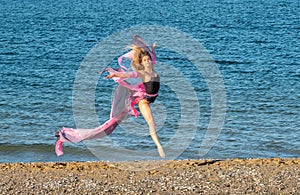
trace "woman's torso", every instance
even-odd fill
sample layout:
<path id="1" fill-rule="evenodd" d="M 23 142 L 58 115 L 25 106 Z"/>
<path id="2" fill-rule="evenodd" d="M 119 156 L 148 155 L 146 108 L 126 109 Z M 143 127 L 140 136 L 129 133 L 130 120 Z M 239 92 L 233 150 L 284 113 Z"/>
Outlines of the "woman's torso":
<path id="1" fill-rule="evenodd" d="M 144 77 L 142 78 L 144 86 L 145 86 L 145 90 L 147 94 L 157 94 L 160 88 L 160 79 L 159 75 L 155 72 L 153 74 L 149 74 L 149 73 L 144 74 Z"/>

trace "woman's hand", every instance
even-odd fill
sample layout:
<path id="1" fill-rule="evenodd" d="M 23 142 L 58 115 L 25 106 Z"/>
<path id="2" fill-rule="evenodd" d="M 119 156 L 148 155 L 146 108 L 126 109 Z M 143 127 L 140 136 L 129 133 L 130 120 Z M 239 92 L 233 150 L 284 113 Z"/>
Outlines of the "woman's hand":
<path id="1" fill-rule="evenodd" d="M 108 78 L 112 78 L 116 76 L 114 73 L 112 73 L 108 75 L 104 78 L 110 79 Z"/>
<path id="2" fill-rule="evenodd" d="M 156 44 L 157 43 L 153 43 L 152 48 L 152 52 L 155 52 Z"/>

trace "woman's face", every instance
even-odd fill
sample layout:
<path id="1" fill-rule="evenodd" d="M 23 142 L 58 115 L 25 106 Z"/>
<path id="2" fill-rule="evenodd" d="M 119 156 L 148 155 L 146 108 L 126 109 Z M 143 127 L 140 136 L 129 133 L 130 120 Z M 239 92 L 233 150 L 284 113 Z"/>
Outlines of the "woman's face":
<path id="1" fill-rule="evenodd" d="M 145 67 L 149 67 L 151 64 L 151 60 L 149 56 L 146 55 L 142 57 L 142 65 Z"/>

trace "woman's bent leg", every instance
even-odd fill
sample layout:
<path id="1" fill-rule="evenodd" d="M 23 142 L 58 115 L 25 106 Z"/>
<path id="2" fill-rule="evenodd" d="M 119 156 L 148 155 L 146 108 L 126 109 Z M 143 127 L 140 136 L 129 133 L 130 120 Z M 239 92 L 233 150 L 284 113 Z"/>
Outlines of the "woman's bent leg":
<path id="1" fill-rule="evenodd" d="M 150 107 L 148 101 L 144 100 L 141 100 L 138 104 L 140 111 L 148 124 L 150 133 L 151 136 L 158 149 L 158 151 L 161 157 L 164 158 L 165 158 L 165 154 L 163 149 L 159 141 L 156 131 L 156 129 L 153 115 Z"/>

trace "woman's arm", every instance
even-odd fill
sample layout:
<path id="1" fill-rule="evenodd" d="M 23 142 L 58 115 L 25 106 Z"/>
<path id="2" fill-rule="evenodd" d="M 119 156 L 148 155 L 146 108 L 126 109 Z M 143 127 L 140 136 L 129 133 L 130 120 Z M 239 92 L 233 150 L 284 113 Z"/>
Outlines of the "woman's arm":
<path id="1" fill-rule="evenodd" d="M 129 73 L 125 72 L 119 72 L 117 73 L 111 73 L 107 76 L 105 77 L 108 78 L 118 77 L 121 78 L 129 78 L 130 77 Z"/>
<path id="2" fill-rule="evenodd" d="M 151 50 L 152 55 L 151 56 L 153 65 L 154 64 L 156 64 L 156 50 L 155 52 L 156 47 L 156 43 L 153 43 L 152 48 L 152 52 Z"/>
<path id="3" fill-rule="evenodd" d="M 156 46 L 156 43 L 153 43 L 152 48 L 152 52 L 155 56 L 156 54 L 155 50 Z"/>
<path id="4" fill-rule="evenodd" d="M 105 77 L 107 78 L 111 78 L 115 77 L 122 78 L 137 78 L 139 76 L 138 72 L 119 72 L 113 71 L 115 72 L 109 72 L 111 73 L 107 76 Z"/>

